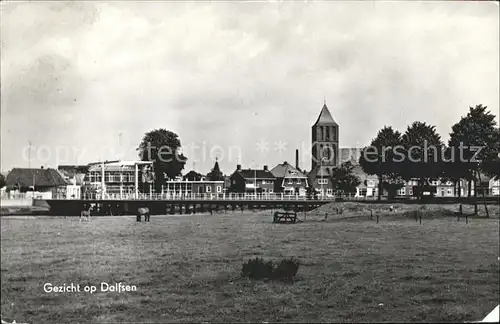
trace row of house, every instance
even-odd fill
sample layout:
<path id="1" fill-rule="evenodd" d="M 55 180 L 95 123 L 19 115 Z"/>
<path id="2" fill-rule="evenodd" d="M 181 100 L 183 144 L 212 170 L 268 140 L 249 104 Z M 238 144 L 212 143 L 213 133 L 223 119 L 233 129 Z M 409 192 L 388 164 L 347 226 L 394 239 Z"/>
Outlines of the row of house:
<path id="1" fill-rule="evenodd" d="M 154 180 L 150 172 L 151 162 L 135 161 L 105 161 L 76 166 L 62 165 L 57 169 L 43 168 L 38 169 L 16 168 L 7 174 L 6 181 L 7 187 L 14 188 L 13 193 L 37 191 L 39 198 L 49 199 L 53 197 L 61 197 L 78 199 L 82 196 L 84 188 L 89 189 L 112 196 L 124 197 L 146 190 L 152 193 L 154 185 Z M 309 187 L 314 188 L 319 195 L 331 196 L 335 194 L 329 175 L 318 172 L 305 172 L 300 169 L 297 160 L 295 167 L 286 161 L 270 169 L 266 165 L 261 169 L 246 169 L 237 164 L 235 171 L 230 176 L 222 176 L 220 180 L 208 180 L 206 176 L 192 170 L 182 177 L 172 180 L 166 180 L 162 186 L 162 193 L 172 194 L 237 193 L 282 193 L 286 195 L 294 195 L 305 196 Z M 356 190 L 355 197 L 378 197 L 378 177 L 371 175 L 367 175 L 359 165 L 355 165 L 353 171 L 360 180 L 360 184 Z M 460 195 L 467 196 L 469 183 L 463 179 L 459 185 L 449 181 L 434 180 L 430 183 L 435 189 L 435 196 L 442 197 L 452 197 Z M 477 183 L 478 194 L 483 194 L 496 196 L 500 195 L 500 181 L 496 178 L 491 179 L 487 178 L 484 182 Z M 414 195 L 413 191 L 418 182 L 413 180 L 407 182 L 397 191 L 396 196 L 408 197 Z M 471 182 L 471 194 L 476 189 Z M 217 160 L 214 168 L 218 168 Z"/>
<path id="2" fill-rule="evenodd" d="M 332 179 L 332 171 L 341 163 L 349 160 L 354 166 L 353 172 L 361 181 L 354 194 L 358 197 L 378 197 L 378 177 L 371 175 L 367 175 L 358 164 L 361 149 L 355 148 L 340 150 L 339 125 L 333 118 L 325 102 L 316 121 L 312 126 L 312 140 L 311 147 L 312 157 L 311 170 L 307 172 L 299 167 L 299 155 L 296 149 L 295 165 L 284 162 L 269 170 L 266 165 L 261 169 L 246 169 L 239 165 L 228 177 L 221 174 L 217 160 L 211 176 L 199 174 L 193 170 L 182 177 L 165 181 L 161 186 L 155 185 L 152 170 L 152 162 L 136 161 L 108 161 L 91 163 L 79 166 L 60 166 L 56 169 L 14 169 L 6 177 L 6 184 L 21 191 L 36 190 L 48 195 L 64 195 L 68 198 L 78 198 L 83 194 L 83 190 L 118 196 L 136 195 L 140 192 L 152 192 L 154 187 L 161 187 L 161 193 L 183 194 L 220 193 L 232 192 L 239 193 L 279 193 L 305 196 L 308 188 L 314 188 L 319 195 L 331 196 L 335 194 Z M 436 196 L 449 197 L 468 194 L 470 185 L 472 194 L 476 191 L 490 195 L 499 195 L 500 186 L 498 177 L 491 179 L 483 177 L 484 181 L 477 183 L 477 187 L 464 180 L 457 184 L 447 181 L 434 180 L 431 184 Z M 396 196 L 413 196 L 417 183 L 412 180 L 405 183 L 397 192 Z"/>

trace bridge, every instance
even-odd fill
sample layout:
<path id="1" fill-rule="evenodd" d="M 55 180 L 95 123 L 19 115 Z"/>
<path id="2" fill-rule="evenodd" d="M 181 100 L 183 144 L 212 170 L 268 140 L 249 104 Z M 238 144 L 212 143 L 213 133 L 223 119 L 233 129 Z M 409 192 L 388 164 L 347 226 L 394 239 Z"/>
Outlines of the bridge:
<path id="1" fill-rule="evenodd" d="M 97 215 L 134 215 L 139 207 L 148 207 L 153 215 L 160 215 L 172 213 L 188 213 L 220 211 L 232 211 L 248 209 L 290 209 L 298 211 L 307 211 L 342 198 L 338 196 L 319 196 L 315 199 L 302 195 L 268 194 L 208 193 L 202 194 L 154 194 L 132 194 L 124 195 L 112 194 L 100 195 L 96 194 L 84 195 L 79 199 L 70 198 L 62 196 L 54 199 L 37 200 L 36 204 L 45 201 L 50 207 L 50 214 L 55 215 L 80 215 L 80 212 L 89 206 L 93 206 L 93 213 Z M 345 199 L 356 199 L 352 196 L 344 196 Z"/>
<path id="2" fill-rule="evenodd" d="M 268 194 L 212 193 L 199 194 L 183 193 L 174 194 L 170 193 L 156 194 L 133 194 L 117 195 L 108 194 L 102 195 L 84 195 L 78 199 L 61 196 L 54 199 L 35 199 L 34 206 L 46 203 L 50 206 L 50 214 L 67 216 L 74 215 L 80 215 L 81 211 L 91 206 L 94 215 L 134 215 L 139 207 L 148 207 L 153 215 L 160 215 L 178 213 L 189 213 L 223 211 L 243 211 L 247 209 L 281 209 L 299 211 L 309 211 L 325 204 L 337 201 L 354 201 L 368 203 L 408 203 L 412 204 L 427 203 L 438 203 L 443 204 L 457 203 L 457 197 L 437 197 L 423 202 L 414 198 L 400 198 L 378 201 L 376 196 L 366 197 L 359 197 L 352 195 L 335 195 L 310 197 L 302 195 Z M 487 202 L 498 204 L 498 197 L 485 197 Z M 461 203 L 470 204 L 474 202 L 472 198 L 462 198 Z M 483 199 L 477 199 L 480 204 Z"/>

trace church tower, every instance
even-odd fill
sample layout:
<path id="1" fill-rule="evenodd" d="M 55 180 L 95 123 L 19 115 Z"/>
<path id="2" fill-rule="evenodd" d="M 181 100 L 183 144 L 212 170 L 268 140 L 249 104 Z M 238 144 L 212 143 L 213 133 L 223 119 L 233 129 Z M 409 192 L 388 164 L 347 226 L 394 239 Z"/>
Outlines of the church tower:
<path id="1" fill-rule="evenodd" d="M 339 162 L 339 125 L 334 120 L 326 104 L 326 99 L 319 116 L 312 128 L 312 171 L 319 165 L 322 170 L 322 174 L 326 175 L 331 173 L 333 167 L 337 166 Z"/>

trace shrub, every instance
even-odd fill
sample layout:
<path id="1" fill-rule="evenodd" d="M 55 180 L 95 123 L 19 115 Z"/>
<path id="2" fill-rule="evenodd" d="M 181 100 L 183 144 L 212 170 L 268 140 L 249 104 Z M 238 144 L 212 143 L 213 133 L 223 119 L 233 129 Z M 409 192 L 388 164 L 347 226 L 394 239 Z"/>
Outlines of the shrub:
<path id="1" fill-rule="evenodd" d="M 242 271 L 242 276 L 247 277 L 251 279 L 269 279 L 273 277 L 274 267 L 272 261 L 265 262 L 264 260 L 257 257 L 258 258 L 251 259 L 247 262 L 243 264 Z"/>
<path id="2" fill-rule="evenodd" d="M 281 260 L 274 270 L 273 277 L 275 280 L 288 281 L 293 281 L 298 271 L 299 265 L 299 261 L 293 258 L 289 258 L 291 259 L 285 259 Z"/>
<path id="3" fill-rule="evenodd" d="M 251 259 L 247 262 L 243 264 L 242 271 L 242 276 L 247 277 L 251 279 L 268 279 L 284 281 L 286 282 L 293 281 L 297 273 L 299 266 L 299 261 L 293 258 L 288 259 L 284 259 L 279 262 L 277 266 L 274 265 L 272 261 L 265 261 L 259 258 L 254 258 L 256 259 Z"/>

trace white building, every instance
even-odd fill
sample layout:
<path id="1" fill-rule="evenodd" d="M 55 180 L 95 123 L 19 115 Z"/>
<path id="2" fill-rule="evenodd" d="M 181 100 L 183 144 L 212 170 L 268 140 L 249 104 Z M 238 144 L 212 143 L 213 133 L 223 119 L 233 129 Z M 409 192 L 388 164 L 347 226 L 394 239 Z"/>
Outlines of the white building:
<path id="1" fill-rule="evenodd" d="M 137 196 L 139 192 L 139 183 L 144 182 L 151 182 L 151 179 L 146 179 L 151 170 L 150 171 L 153 161 L 106 161 L 102 162 L 89 163 L 88 173 L 85 178 L 85 182 L 98 193 L 104 196 Z"/>

